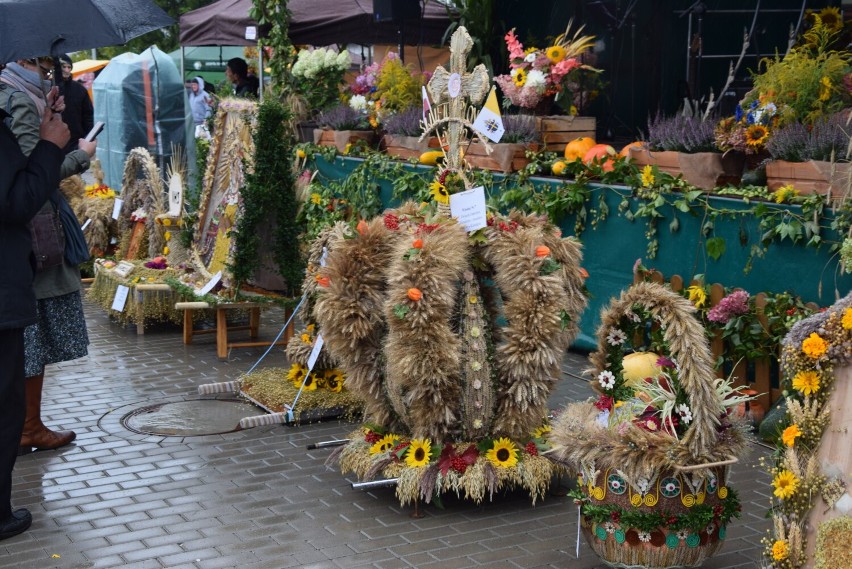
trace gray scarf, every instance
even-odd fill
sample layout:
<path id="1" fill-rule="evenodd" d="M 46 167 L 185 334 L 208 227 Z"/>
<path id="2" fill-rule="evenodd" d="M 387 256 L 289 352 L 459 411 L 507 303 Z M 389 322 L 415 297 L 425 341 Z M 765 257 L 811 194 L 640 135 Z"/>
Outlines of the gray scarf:
<path id="1" fill-rule="evenodd" d="M 0 81 L 1 81 L 27 94 L 33 101 L 37 108 L 38 114 L 40 119 L 46 105 L 46 93 L 51 89 L 51 82 L 43 80 L 37 72 L 28 70 L 15 62 L 10 62 L 0 74 Z"/>

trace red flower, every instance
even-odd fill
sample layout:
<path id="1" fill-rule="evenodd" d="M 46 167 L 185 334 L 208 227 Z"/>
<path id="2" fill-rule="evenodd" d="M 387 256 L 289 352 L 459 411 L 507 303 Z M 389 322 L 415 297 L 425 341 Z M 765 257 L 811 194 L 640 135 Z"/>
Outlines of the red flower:
<path id="1" fill-rule="evenodd" d="M 602 394 L 601 394 L 598 400 L 593 404 L 596 408 L 602 411 L 607 410 L 611 410 L 613 406 L 614 402 L 612 397 Z"/>

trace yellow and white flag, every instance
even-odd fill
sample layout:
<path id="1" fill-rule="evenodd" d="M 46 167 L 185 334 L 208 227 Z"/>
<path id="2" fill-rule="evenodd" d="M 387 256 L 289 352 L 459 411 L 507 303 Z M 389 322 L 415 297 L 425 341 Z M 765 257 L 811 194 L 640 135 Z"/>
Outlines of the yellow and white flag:
<path id="1" fill-rule="evenodd" d="M 484 106 L 474 121 L 473 126 L 477 131 L 495 143 L 499 142 L 505 131 L 496 95 L 496 89 L 492 87 Z"/>

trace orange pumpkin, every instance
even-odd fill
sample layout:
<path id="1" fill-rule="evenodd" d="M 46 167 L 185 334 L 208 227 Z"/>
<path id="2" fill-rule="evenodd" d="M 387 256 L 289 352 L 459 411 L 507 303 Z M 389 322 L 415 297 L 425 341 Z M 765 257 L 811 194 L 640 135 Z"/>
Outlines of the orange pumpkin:
<path id="1" fill-rule="evenodd" d="M 640 141 L 634 141 L 624 146 L 618 155 L 623 158 L 629 158 L 629 152 L 631 148 L 638 148 L 636 149 L 643 148 L 644 142 Z"/>
<path id="2" fill-rule="evenodd" d="M 579 271 L 581 278 L 585 279 L 589 277 L 589 273 L 588 272 L 585 268 L 581 267 L 579 267 Z"/>
<path id="3" fill-rule="evenodd" d="M 423 245 L 423 243 L 422 239 L 417 239 L 413 241 L 412 247 L 416 249 L 422 249 Z"/>
<path id="4" fill-rule="evenodd" d="M 366 221 L 362 219 L 357 223 L 356 230 L 357 230 L 359 234 L 363 235 L 367 233 L 368 229 L 368 225 Z"/>
<path id="5" fill-rule="evenodd" d="M 422 292 L 417 288 L 408 288 L 407 295 L 409 299 L 416 302 L 422 299 Z"/>
<path id="6" fill-rule="evenodd" d="M 327 288 L 330 284 L 330 278 L 327 276 L 323 276 L 317 275 L 316 280 L 317 284 L 322 287 Z"/>
<path id="7" fill-rule="evenodd" d="M 550 248 L 545 245 L 541 245 L 536 248 L 535 253 L 536 257 L 545 257 L 549 255 L 550 255 Z"/>
<path id="8" fill-rule="evenodd" d="M 589 137 L 580 137 L 569 142 L 566 146 L 564 152 L 564 157 L 568 163 L 583 159 L 586 153 L 596 144 L 595 140 Z"/>
<path id="9" fill-rule="evenodd" d="M 584 163 L 589 164 L 595 161 L 601 164 L 601 166 L 604 172 L 611 172 L 614 168 L 614 158 L 617 157 L 617 153 L 612 146 L 603 144 L 596 144 L 589 149 L 583 157 Z"/>

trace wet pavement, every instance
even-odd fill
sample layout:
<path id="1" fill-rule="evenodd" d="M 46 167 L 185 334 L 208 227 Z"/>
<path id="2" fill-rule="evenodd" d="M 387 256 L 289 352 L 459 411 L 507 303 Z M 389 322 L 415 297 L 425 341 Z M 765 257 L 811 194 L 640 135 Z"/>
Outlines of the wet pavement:
<path id="1" fill-rule="evenodd" d="M 216 359 L 214 335 L 196 337 L 192 345 L 184 347 L 177 327 L 154 327 L 143 334 L 111 322 L 98 306 L 85 302 L 91 347 L 89 357 L 47 368 L 43 408 L 45 424 L 77 431 L 77 440 L 66 448 L 19 457 L 14 474 L 13 505 L 31 509 L 35 521 L 28 533 L 0 542 L 0 567 L 21 569 L 113 567 L 146 568 L 378 568 L 559 568 L 588 569 L 605 567 L 584 542 L 576 558 L 577 511 L 570 498 L 553 493 L 533 507 L 526 493 L 510 492 L 479 505 L 447 497 L 443 508 L 423 506 L 421 519 L 410 518 L 411 508 L 401 508 L 391 488 L 357 491 L 337 470 L 324 465 L 329 450 L 306 450 L 306 444 L 346 437 L 356 425 L 336 420 L 300 426 L 271 426 L 189 437 L 184 422 L 173 435 L 127 423 L 124 417 L 151 405 L 186 413 L 215 414 L 215 403 L 188 411 L 175 404 L 202 399 L 233 399 L 232 394 L 202 397 L 196 393 L 199 385 L 235 379 L 253 365 L 264 349 L 235 349 L 226 363 Z M 748 460 L 734 466 L 730 484 L 738 490 L 744 506 L 743 518 L 731 524 L 723 550 L 703 566 L 712 569 L 760 567 L 761 540 L 770 526 L 764 516 L 771 491 L 769 476 L 754 465 L 769 451 L 755 444 Z M 553 408 L 592 394 L 580 372 L 587 366 L 583 354 L 568 353 L 564 364 L 565 378 L 551 399 Z M 262 319 L 261 338 L 273 338 L 282 323 L 280 311 L 270 310 Z M 262 365 L 286 365 L 282 352 L 276 348 Z M 234 419 L 230 416 L 208 428 L 212 432 Z"/>

